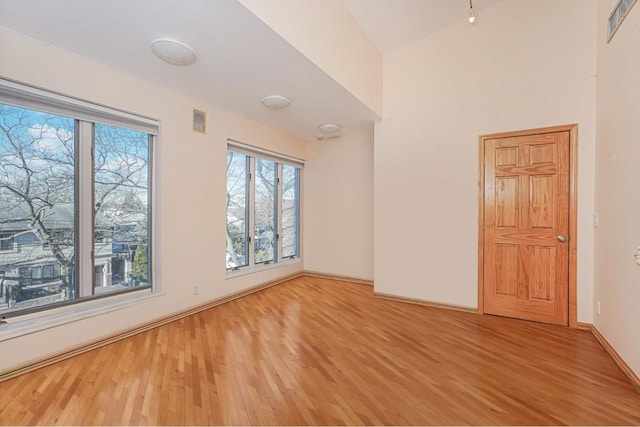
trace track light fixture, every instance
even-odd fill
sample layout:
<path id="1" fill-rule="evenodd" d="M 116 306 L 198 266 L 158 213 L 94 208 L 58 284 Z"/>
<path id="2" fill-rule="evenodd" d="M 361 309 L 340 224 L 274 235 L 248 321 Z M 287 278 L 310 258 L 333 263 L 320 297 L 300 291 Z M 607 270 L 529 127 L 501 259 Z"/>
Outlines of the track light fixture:
<path id="1" fill-rule="evenodd" d="M 473 24 L 478 16 L 475 12 L 473 7 L 472 0 L 469 0 L 470 10 L 469 23 Z"/>

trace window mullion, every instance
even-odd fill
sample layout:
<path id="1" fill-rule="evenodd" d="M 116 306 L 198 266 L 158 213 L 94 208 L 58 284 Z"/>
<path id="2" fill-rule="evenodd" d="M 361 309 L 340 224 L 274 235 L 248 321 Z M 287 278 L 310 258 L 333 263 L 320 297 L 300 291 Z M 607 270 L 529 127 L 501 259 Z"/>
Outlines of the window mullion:
<path id="1" fill-rule="evenodd" d="M 77 182 L 78 193 L 77 207 L 78 213 L 76 217 L 78 234 L 78 247 L 76 253 L 76 265 L 78 282 L 77 287 L 79 293 L 78 297 L 84 297 L 93 295 L 93 224 L 94 220 L 93 197 L 94 184 L 93 169 L 94 126 L 92 122 L 79 121 L 78 165 Z"/>
<path id="2" fill-rule="evenodd" d="M 296 234 L 295 245 L 296 251 L 295 249 L 296 256 L 301 257 L 301 243 L 302 239 L 301 234 L 301 218 L 302 214 L 301 210 L 302 202 L 302 174 L 301 169 L 296 169 L 295 176 L 296 174 L 296 183 L 295 210 L 295 230 Z"/>
<path id="3" fill-rule="evenodd" d="M 154 283 L 155 258 L 156 254 L 152 249 L 155 238 L 155 222 L 154 218 L 155 212 L 152 201 L 155 196 L 155 188 L 154 173 L 153 169 L 155 164 L 154 159 L 154 153 L 156 136 L 149 134 L 148 137 L 148 144 L 149 144 L 147 153 L 149 166 L 147 173 L 147 179 L 149 186 L 147 193 L 148 219 L 147 217 L 148 242 L 147 240 L 148 279 L 149 283 Z"/>
<path id="4" fill-rule="evenodd" d="M 248 157 L 249 161 L 249 192 L 248 199 L 249 223 L 248 238 L 249 242 L 248 247 L 249 254 L 248 255 L 248 266 L 251 267 L 254 265 L 255 255 L 255 200 L 255 157 Z"/>
<path id="5" fill-rule="evenodd" d="M 282 201 L 283 191 L 283 166 L 280 162 L 277 165 L 277 175 L 276 180 L 277 182 L 275 200 L 275 216 L 277 233 L 276 240 L 276 262 L 282 262 L 282 219 L 283 205 Z"/>

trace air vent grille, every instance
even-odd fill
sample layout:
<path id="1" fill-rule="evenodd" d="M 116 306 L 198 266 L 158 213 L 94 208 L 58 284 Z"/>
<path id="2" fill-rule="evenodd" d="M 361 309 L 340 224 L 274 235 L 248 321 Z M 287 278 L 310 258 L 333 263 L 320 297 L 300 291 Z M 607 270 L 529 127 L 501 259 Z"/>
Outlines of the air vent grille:
<path id="1" fill-rule="evenodd" d="M 194 109 L 193 110 L 193 130 L 197 132 L 205 134 L 206 132 L 206 114 L 205 112 Z"/>
<path id="2" fill-rule="evenodd" d="M 620 0 L 610 16 L 608 22 L 608 42 L 612 39 L 617 30 L 620 26 L 627 15 L 636 2 L 638 0 Z"/>

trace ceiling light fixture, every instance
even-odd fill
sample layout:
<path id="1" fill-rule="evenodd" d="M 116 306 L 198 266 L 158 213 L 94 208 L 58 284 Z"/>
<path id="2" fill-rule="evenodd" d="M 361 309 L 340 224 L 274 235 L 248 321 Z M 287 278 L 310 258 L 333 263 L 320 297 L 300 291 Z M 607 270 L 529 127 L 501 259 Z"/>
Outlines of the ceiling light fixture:
<path id="1" fill-rule="evenodd" d="M 469 0 L 470 10 L 469 23 L 473 24 L 478 16 L 475 12 L 473 7 L 472 0 Z"/>
<path id="2" fill-rule="evenodd" d="M 290 105 L 290 100 L 283 96 L 277 95 L 270 95 L 263 98 L 261 102 L 267 108 L 274 110 L 278 110 L 286 108 Z"/>
<path id="3" fill-rule="evenodd" d="M 319 126 L 320 131 L 324 133 L 325 134 L 331 134 L 337 132 L 341 130 L 341 126 L 338 125 L 333 123 L 327 123 Z"/>
<path id="4" fill-rule="evenodd" d="M 193 48 L 182 42 L 170 39 L 156 39 L 151 44 L 151 49 L 156 56 L 162 60 L 172 65 L 185 66 L 193 64 L 197 58 L 196 53 Z"/>

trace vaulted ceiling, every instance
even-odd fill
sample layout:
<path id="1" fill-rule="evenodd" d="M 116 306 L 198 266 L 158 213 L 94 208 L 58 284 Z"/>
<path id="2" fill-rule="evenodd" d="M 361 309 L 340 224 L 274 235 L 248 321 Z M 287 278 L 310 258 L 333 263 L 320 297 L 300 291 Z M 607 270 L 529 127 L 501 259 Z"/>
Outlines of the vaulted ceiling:
<path id="1" fill-rule="evenodd" d="M 469 19 L 470 0 L 343 0 L 344 3 L 382 54 L 387 54 L 450 25 L 459 20 Z M 473 0 L 472 4 L 475 12 L 480 14 L 490 6 L 502 0 Z"/>
<path id="2" fill-rule="evenodd" d="M 307 140 L 313 140 L 321 123 L 333 122 L 342 124 L 345 134 L 370 128 L 377 115 L 236 0 L 193 0 L 183 1 L 161 0 L 0 0 L 0 25 L 55 46 L 97 61 L 285 131 Z M 388 53 L 469 15 L 467 0 L 343 0 L 345 5 L 381 52 Z M 173 66 L 162 62 L 151 53 L 150 44 L 154 39 L 168 37 L 187 42 L 198 52 L 198 61 L 190 67 Z M 292 107 L 279 111 L 266 110 L 260 102 L 263 96 L 279 93 L 291 99 Z M 478 11 L 500 0 L 475 0 Z"/>

